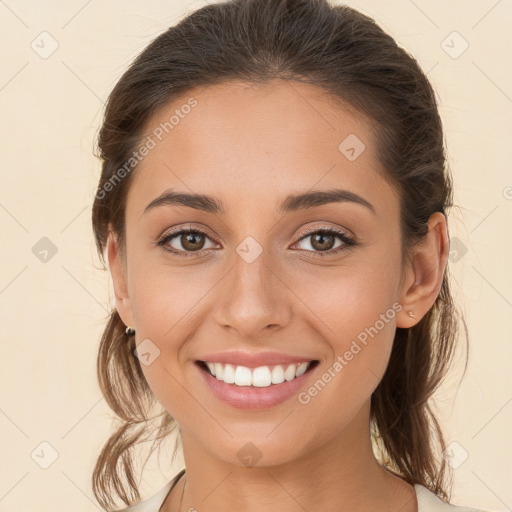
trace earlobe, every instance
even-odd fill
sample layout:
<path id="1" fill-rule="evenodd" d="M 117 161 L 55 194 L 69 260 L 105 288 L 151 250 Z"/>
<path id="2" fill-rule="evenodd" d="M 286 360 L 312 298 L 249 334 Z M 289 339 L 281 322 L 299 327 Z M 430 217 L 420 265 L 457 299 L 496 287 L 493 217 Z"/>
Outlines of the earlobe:
<path id="1" fill-rule="evenodd" d="M 428 223 L 428 232 L 422 242 L 415 247 L 403 284 L 400 302 L 403 308 L 397 316 L 397 327 L 409 328 L 418 323 L 434 303 L 441 289 L 447 263 L 449 248 L 446 219 L 442 212 L 436 212 L 430 216 Z M 412 310 L 414 316 L 409 315 Z"/>
<path id="2" fill-rule="evenodd" d="M 132 309 L 128 292 L 127 279 L 127 269 L 119 250 L 116 234 L 111 229 L 107 243 L 107 254 L 113 285 L 115 297 L 115 306 L 121 318 L 126 325 L 133 326 L 134 324 Z"/>

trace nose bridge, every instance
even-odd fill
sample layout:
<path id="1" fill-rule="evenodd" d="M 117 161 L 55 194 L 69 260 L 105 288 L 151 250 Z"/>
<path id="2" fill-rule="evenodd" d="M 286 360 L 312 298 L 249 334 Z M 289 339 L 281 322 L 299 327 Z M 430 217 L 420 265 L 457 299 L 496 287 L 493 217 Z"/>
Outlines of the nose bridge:
<path id="1" fill-rule="evenodd" d="M 230 260 L 232 267 L 223 285 L 218 313 L 218 322 L 223 326 L 229 326 L 237 330 L 245 336 L 252 338 L 257 337 L 259 332 L 269 326 L 281 326 L 288 321 L 290 305 L 282 288 L 284 286 L 272 267 L 270 250 L 265 248 L 253 237 L 247 236 L 235 249 Z"/>

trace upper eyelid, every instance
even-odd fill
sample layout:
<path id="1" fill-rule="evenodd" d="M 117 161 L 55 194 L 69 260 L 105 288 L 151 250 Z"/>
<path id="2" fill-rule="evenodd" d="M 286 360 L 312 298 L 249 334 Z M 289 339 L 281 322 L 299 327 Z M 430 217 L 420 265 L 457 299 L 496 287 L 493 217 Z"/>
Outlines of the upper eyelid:
<path id="1" fill-rule="evenodd" d="M 181 234 L 189 232 L 194 232 L 192 233 L 198 232 L 205 235 L 209 238 L 216 244 L 216 237 L 212 236 L 206 228 L 201 228 L 193 226 L 188 225 L 183 227 L 178 228 L 169 232 L 164 232 L 159 238 L 158 236 L 157 242 L 162 241 L 166 239 L 171 239 Z"/>
<path id="2" fill-rule="evenodd" d="M 301 240 L 305 237 L 317 232 L 325 231 L 334 233 L 335 234 L 342 234 L 349 238 L 355 238 L 352 234 L 345 229 L 332 226 L 315 226 L 304 229 L 306 230 L 302 234 L 300 240 Z"/>

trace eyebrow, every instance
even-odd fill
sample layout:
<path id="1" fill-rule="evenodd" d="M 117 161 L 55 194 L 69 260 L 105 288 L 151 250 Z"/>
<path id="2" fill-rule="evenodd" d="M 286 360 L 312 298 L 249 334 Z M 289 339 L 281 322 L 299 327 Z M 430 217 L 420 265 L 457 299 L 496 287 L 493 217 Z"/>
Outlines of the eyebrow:
<path id="1" fill-rule="evenodd" d="M 358 195 L 345 189 L 338 189 L 340 188 L 323 191 L 316 191 L 301 193 L 297 195 L 288 195 L 279 206 L 278 211 L 279 214 L 317 207 L 331 203 L 350 202 L 362 205 L 369 209 L 375 215 L 377 214 L 373 205 L 365 199 Z M 202 194 L 193 194 L 181 192 L 177 192 L 169 188 L 148 204 L 144 210 L 143 215 L 154 208 L 165 205 L 171 205 L 184 206 L 209 213 L 218 214 L 225 214 L 226 210 L 224 204 L 220 199 L 210 196 Z"/>

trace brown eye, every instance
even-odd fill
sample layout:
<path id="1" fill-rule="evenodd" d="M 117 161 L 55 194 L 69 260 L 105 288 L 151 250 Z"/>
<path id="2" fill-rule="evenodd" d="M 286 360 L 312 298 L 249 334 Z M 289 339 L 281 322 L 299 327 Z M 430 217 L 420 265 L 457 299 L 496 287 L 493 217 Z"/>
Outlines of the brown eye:
<path id="1" fill-rule="evenodd" d="M 334 247 L 335 241 L 336 236 L 328 233 L 322 232 L 318 232 L 318 233 L 311 235 L 311 246 L 320 251 L 323 251 L 331 249 Z"/>
<path id="2" fill-rule="evenodd" d="M 345 233 L 334 229 L 317 229 L 316 231 L 311 231 L 300 239 L 298 243 L 300 249 L 306 250 L 313 257 L 323 257 L 337 254 L 349 249 L 357 245 L 357 242 Z M 300 247 L 300 244 L 306 244 L 306 246 Z"/>
<path id="3" fill-rule="evenodd" d="M 156 244 L 165 250 L 174 254 L 179 255 L 187 256 L 205 249 L 211 248 L 215 245 L 207 234 L 197 229 L 192 229 L 185 229 L 166 235 Z M 204 245 L 209 242 L 210 246 Z"/>
<path id="4" fill-rule="evenodd" d="M 205 242 L 203 234 L 196 232 L 191 232 L 189 233 L 185 233 L 181 235 L 180 240 L 182 246 L 185 250 L 190 251 L 194 251 L 199 250 L 203 248 Z"/>

